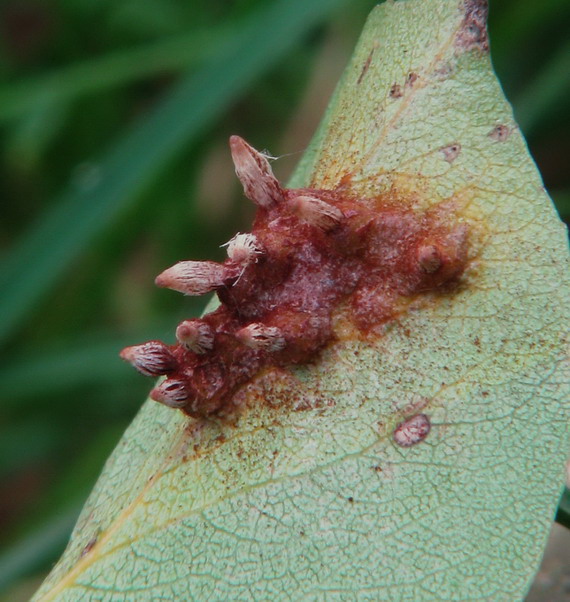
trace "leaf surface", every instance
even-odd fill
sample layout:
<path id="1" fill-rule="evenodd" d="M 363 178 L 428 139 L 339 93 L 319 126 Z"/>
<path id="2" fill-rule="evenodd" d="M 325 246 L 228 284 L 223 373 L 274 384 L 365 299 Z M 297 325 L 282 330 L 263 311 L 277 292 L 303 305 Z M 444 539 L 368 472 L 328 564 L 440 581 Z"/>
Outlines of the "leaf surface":
<path id="1" fill-rule="evenodd" d="M 556 215 L 491 68 L 484 29 L 485 3 L 467 0 L 410 0 L 386 3 L 374 10 L 320 129 L 294 177 L 294 184 L 331 188 L 348 177 L 353 191 L 366 197 L 396 191 L 424 207 L 445 201 L 455 206 L 470 229 L 470 264 L 461 287 L 450 294 L 427 297 L 372 341 L 347 340 L 331 345 L 314 364 L 294 369 L 290 380 L 276 379 L 273 386 L 251 391 L 252 405 L 235 424 L 195 421 L 148 401 L 115 451 L 83 512 L 66 553 L 38 593 L 37 600 L 244 599 L 280 599 L 521 600 L 538 565 L 561 490 L 569 445 L 568 366 L 564 341 L 569 283 L 565 230 Z M 403 419 L 420 411 L 430 416 L 433 429 L 422 443 L 406 448 L 395 445 L 392 431 Z"/>

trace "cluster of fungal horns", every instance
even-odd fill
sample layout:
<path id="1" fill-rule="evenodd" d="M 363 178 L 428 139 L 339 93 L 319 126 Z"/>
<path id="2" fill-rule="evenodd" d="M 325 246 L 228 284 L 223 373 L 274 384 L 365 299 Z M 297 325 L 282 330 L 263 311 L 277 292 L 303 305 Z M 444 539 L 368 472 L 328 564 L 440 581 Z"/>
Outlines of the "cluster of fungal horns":
<path id="1" fill-rule="evenodd" d="M 314 361 L 324 346 L 338 339 L 340 326 L 349 324 L 353 332 L 364 335 L 378 325 L 395 318 L 401 310 L 403 300 L 458 280 L 467 261 L 467 229 L 447 212 L 438 209 L 420 212 L 398 198 L 356 198 L 345 185 L 332 190 L 306 188 L 292 189 L 283 188 L 274 175 L 267 158 L 237 136 L 230 137 L 231 154 L 246 196 L 258 206 L 251 233 L 239 233 L 226 244 L 228 258 L 222 263 L 207 261 L 182 261 L 160 273 L 155 284 L 189 295 L 203 295 L 215 290 L 222 305 L 200 319 L 184 320 L 176 329 L 177 345 L 153 341 L 125 348 L 120 355 L 145 376 L 167 376 L 151 392 L 152 399 L 196 417 L 227 414 L 235 410 L 233 399 L 240 388 L 266 369 Z"/>

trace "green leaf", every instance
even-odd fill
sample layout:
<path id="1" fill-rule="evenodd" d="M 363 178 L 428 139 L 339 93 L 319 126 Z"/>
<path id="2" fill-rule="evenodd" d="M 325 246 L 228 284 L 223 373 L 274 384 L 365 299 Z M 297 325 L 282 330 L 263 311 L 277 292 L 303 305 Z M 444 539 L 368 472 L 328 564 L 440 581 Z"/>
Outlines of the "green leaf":
<path id="1" fill-rule="evenodd" d="M 283 599 L 514 600 L 523 598 L 539 562 L 562 487 L 569 444 L 568 367 L 564 340 L 569 280 L 565 234 L 497 82 L 485 46 L 483 0 L 410 0 L 387 3 L 374 10 L 316 137 L 293 182 L 330 189 L 348 180 L 353 193 L 369 196 L 386 192 L 411 195 L 425 205 L 453 202 L 470 228 L 471 263 L 460 290 L 431 298 L 420 308 L 401 316 L 383 335 L 367 341 L 347 340 L 331 345 L 314 364 L 293 369 L 306 409 L 298 412 L 279 402 L 297 394 L 279 379 L 265 401 L 257 399 L 235 425 L 217 421 L 197 422 L 151 402 L 146 403 L 108 463 L 80 519 L 66 553 L 37 594 L 36 600 L 119 599 Z M 392 435 L 397 424 L 420 409 L 431 417 L 432 429 L 424 442 L 406 449 L 395 444 Z"/>

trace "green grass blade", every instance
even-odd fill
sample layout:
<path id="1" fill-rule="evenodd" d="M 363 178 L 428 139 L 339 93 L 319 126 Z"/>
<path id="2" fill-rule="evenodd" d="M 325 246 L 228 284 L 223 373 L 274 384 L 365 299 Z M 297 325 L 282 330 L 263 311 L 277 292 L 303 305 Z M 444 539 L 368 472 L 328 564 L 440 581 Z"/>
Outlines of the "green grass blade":
<path id="1" fill-rule="evenodd" d="M 570 190 L 554 190 L 549 192 L 562 219 L 567 220 L 570 216 Z"/>
<path id="2" fill-rule="evenodd" d="M 557 101 L 566 98 L 570 90 L 570 41 L 562 45 L 550 60 L 544 69 L 539 72 L 536 77 L 514 100 L 513 104 L 518 123 L 527 135 L 535 129 L 545 117 L 549 117 L 549 113 Z"/>
<path id="3" fill-rule="evenodd" d="M 135 335 L 128 335 L 123 338 L 117 337 L 86 336 L 76 341 L 75 345 L 62 348 L 47 348 L 34 354 L 28 352 L 12 357 L 0 366 L 0 394 L 4 411 L 20 409 L 26 405 L 24 400 L 28 400 L 36 407 L 40 407 L 50 395 L 59 395 L 78 387 L 95 384 L 99 386 L 133 381 L 139 376 L 124 362 L 118 356 L 119 351 L 134 340 L 146 340 L 161 337 L 168 329 L 157 325 Z"/>
<path id="4" fill-rule="evenodd" d="M 567 0 L 549 0 L 549 2 L 526 2 L 494 3 L 490 4 L 492 13 L 501 11 L 493 25 L 492 33 L 497 32 L 496 36 L 492 36 L 492 52 L 495 57 L 505 54 L 509 61 L 515 60 L 509 54 L 527 43 L 527 39 L 537 31 L 545 30 L 549 23 L 558 21 L 568 6 Z"/>
<path id="5" fill-rule="evenodd" d="M 232 25 L 231 32 L 229 27 L 197 31 L 192 33 L 174 37 L 133 49 L 117 51 L 105 56 L 64 67 L 56 71 L 22 81 L 12 82 L 0 87 L 0 121 L 17 117 L 34 109 L 38 103 L 48 101 L 52 103 L 72 100 L 84 94 L 108 87 L 127 83 L 165 71 L 185 68 L 213 55 L 216 49 L 228 36 L 235 35 L 236 26 Z"/>
<path id="6" fill-rule="evenodd" d="M 566 488 L 563 493 L 558 507 L 556 516 L 555 520 L 560 524 L 565 527 L 570 529 L 570 489 Z"/>
<path id="7" fill-rule="evenodd" d="M 195 73 L 183 79 L 157 109 L 137 128 L 120 141 L 97 165 L 98 178 L 88 187 L 72 190 L 63 196 L 52 210 L 31 229 L 0 268 L 0 289 L 4 292 L 0 302 L 0 342 L 15 331 L 43 295 L 56 284 L 78 255 L 87 248 L 95 236 L 109 225 L 135 198 L 178 150 L 196 136 L 241 94 L 252 81 L 277 61 L 313 26 L 344 0 L 277 0 L 249 19 L 235 36 L 225 42 L 219 49 L 219 53 Z"/>
<path id="8" fill-rule="evenodd" d="M 61 512 L 47 521 L 44 525 L 10 547 L 6 549 L 0 557 L 0 591 L 12 584 L 19 578 L 43 567 L 65 547 L 73 526 L 76 521 L 80 511 L 80 507 L 74 507 L 66 511 Z"/>

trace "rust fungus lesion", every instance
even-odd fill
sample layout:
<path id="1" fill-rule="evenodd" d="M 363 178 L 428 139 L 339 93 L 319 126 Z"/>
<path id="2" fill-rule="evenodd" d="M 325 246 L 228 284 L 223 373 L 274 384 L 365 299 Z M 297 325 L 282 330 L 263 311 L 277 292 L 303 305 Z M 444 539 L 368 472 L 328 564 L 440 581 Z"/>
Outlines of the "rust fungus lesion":
<path id="1" fill-rule="evenodd" d="M 442 154 L 445 161 L 449 163 L 453 163 L 457 158 L 461 152 L 461 145 L 458 141 L 440 148 Z"/>
<path id="2" fill-rule="evenodd" d="M 403 92 L 402 87 L 401 85 L 397 83 L 393 83 L 389 91 L 389 97 L 392 99 L 398 99 L 403 97 Z"/>
<path id="3" fill-rule="evenodd" d="M 406 79 L 405 86 L 408 88 L 412 88 L 418 79 L 419 77 L 417 73 L 412 71 L 410 71 L 407 76 Z"/>
<path id="4" fill-rule="evenodd" d="M 393 433 L 393 438 L 395 443 L 402 447 L 410 447 L 419 443 L 427 437 L 431 429 L 431 422 L 429 418 L 426 414 L 421 413 L 410 417 L 398 424 Z"/>
<path id="5" fill-rule="evenodd" d="M 488 5 L 488 0 L 464 0 L 463 7 L 463 19 L 456 36 L 455 43 L 457 49 L 461 51 L 468 51 L 477 50 L 481 52 L 488 52 L 489 48 L 489 43 L 487 29 Z"/>
<path id="6" fill-rule="evenodd" d="M 193 417 L 232 416 L 249 403 L 244 397 L 251 386 L 267 384 L 273 375 L 279 380 L 292 366 L 314 362 L 325 347 L 343 338 L 337 325 L 350 323 L 356 335 L 365 338 L 400 315 L 404 300 L 415 299 L 427 292 L 447 291 L 459 282 L 467 263 L 468 228 L 442 205 L 422 210 L 410 201 L 392 194 L 362 199 L 342 183 L 333 190 L 312 188 L 290 189 L 282 186 L 274 176 L 267 158 L 236 135 L 230 139 L 232 157 L 246 196 L 258 206 L 251 232 L 236 235 L 227 245 L 227 258 L 222 264 L 208 261 L 182 261 L 160 273 L 155 284 L 189 295 L 202 295 L 214 290 L 222 305 L 200 319 L 184 320 L 176 329 L 177 345 L 153 341 L 125 348 L 120 355 L 144 375 L 166 377 L 150 392 L 153 399 Z M 300 392 L 290 405 L 294 409 L 304 409 L 303 396 Z M 284 382 L 282 387 L 271 385 L 277 390 L 298 388 Z"/>
<path id="7" fill-rule="evenodd" d="M 82 549 L 80 555 L 81 559 L 82 558 L 91 552 L 96 545 L 98 541 L 99 537 L 99 533 L 98 530 L 85 545 Z"/>
<path id="8" fill-rule="evenodd" d="M 509 137 L 511 133 L 510 129 L 507 125 L 503 124 L 497 124 L 488 134 L 489 138 L 497 142 L 502 142 L 506 141 Z"/>

